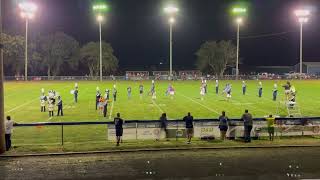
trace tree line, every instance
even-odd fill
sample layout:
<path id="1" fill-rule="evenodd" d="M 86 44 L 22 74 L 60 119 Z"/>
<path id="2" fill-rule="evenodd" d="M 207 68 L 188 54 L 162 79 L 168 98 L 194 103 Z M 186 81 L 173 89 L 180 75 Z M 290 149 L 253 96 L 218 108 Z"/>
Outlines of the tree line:
<path id="1" fill-rule="evenodd" d="M 100 49 L 99 42 L 90 42 L 81 46 L 77 40 L 70 36 L 62 32 L 55 32 L 55 33 L 44 35 L 39 35 L 28 42 L 28 71 L 30 75 L 44 75 L 48 76 L 69 75 L 80 75 L 97 76 L 99 73 L 99 69 Z M 3 33 L 1 36 L 4 49 L 4 69 L 6 75 L 20 75 L 24 74 L 25 56 L 25 37 L 18 35 L 11 35 Z M 118 68 L 118 60 L 114 53 L 112 46 L 109 43 L 102 41 L 102 53 L 103 71 L 104 75 L 110 75 L 116 72 Z"/>
<path id="2" fill-rule="evenodd" d="M 62 76 L 75 75 L 99 76 L 99 63 L 100 53 L 99 42 L 89 42 L 80 47 L 80 43 L 72 37 L 62 32 L 55 32 L 55 33 L 44 35 L 39 35 L 32 39 L 28 44 L 28 71 L 30 75 Z M 206 74 L 212 74 L 216 76 L 222 76 L 227 67 L 234 67 L 236 60 L 236 46 L 230 41 L 207 41 L 201 45 L 199 50 L 196 53 L 196 68 Z M 6 75 L 24 75 L 25 50 L 25 37 L 20 35 L 11 35 L 3 33 L 2 36 L 2 42 L 4 46 L 4 67 Z M 118 60 L 114 53 L 112 46 L 109 43 L 102 41 L 102 48 L 103 75 L 110 75 L 115 73 L 118 69 Z"/>

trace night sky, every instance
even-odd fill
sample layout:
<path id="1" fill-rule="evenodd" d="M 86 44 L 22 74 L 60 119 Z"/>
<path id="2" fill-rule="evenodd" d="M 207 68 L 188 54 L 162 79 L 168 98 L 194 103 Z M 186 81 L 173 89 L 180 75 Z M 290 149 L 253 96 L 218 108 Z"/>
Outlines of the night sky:
<path id="1" fill-rule="evenodd" d="M 299 62 L 299 25 L 293 13 L 294 9 L 302 4 L 311 8 L 313 14 L 309 22 L 304 27 L 304 61 L 320 61 L 320 15 L 319 11 L 320 5 L 320 0 L 252 0 L 248 2 L 249 8 L 248 17 L 241 29 L 240 55 L 245 65 L 293 65 Z M 166 2 L 161 0 L 108 0 L 110 10 L 103 25 L 103 40 L 111 43 L 119 60 L 121 69 L 141 69 L 153 65 L 157 65 L 161 62 L 167 67 L 169 56 L 169 28 L 166 17 L 162 10 Z M 236 40 L 236 26 L 230 14 L 230 8 L 235 1 L 227 0 L 184 0 L 177 3 L 180 10 L 174 29 L 173 65 L 175 69 L 193 69 L 196 59 L 195 53 L 206 40 Z M 57 31 L 62 31 L 72 36 L 82 44 L 92 41 L 99 41 L 98 25 L 91 10 L 91 2 L 87 0 L 37 0 L 39 11 L 31 24 L 30 33 L 34 35 Z M 20 17 L 14 0 L 3 0 L 4 4 L 3 10 L 4 30 L 12 34 L 24 34 L 24 22 Z M 284 33 L 276 36 L 261 37 L 262 34 Z"/>

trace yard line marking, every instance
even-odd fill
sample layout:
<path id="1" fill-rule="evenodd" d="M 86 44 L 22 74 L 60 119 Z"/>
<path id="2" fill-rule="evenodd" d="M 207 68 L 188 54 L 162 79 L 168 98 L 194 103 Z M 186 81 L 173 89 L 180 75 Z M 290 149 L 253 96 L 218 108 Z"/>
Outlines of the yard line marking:
<path id="1" fill-rule="evenodd" d="M 203 105 L 203 104 L 196 101 L 191 98 L 179 93 L 177 93 L 177 94 L 186 98 L 193 102 L 197 103 L 198 104 L 212 112 L 216 113 L 216 114 L 220 115 L 221 114 L 216 111 L 205 105 Z"/>
<path id="2" fill-rule="evenodd" d="M 111 120 L 112 112 L 113 114 L 114 101 L 112 101 L 111 110 L 110 111 L 109 120 Z"/>
<path id="3" fill-rule="evenodd" d="M 161 113 L 165 113 L 164 112 L 158 104 L 152 99 L 152 103 L 156 106 Z"/>
<path id="4" fill-rule="evenodd" d="M 161 113 L 164 113 L 163 109 L 155 102 L 156 101 L 152 99 L 152 103 L 156 106 Z M 167 119 L 170 119 L 168 115 L 167 114 Z"/>
<path id="5" fill-rule="evenodd" d="M 36 98 L 32 100 L 18 106 L 12 109 L 5 112 L 5 113 L 9 113 L 18 109 L 29 104 L 30 104 L 35 101 L 39 99 L 37 98 Z"/>

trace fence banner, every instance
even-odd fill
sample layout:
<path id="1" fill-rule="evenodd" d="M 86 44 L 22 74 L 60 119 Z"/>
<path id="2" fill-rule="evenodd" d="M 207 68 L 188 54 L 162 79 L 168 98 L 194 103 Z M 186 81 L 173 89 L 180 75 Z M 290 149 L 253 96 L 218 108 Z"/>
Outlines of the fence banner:
<path id="1" fill-rule="evenodd" d="M 123 138 L 125 140 L 135 140 L 137 139 L 144 140 L 151 139 L 149 140 L 161 139 L 165 139 L 165 133 L 164 129 L 161 129 L 159 122 L 139 122 L 135 123 L 124 123 Z M 308 120 L 310 121 L 300 121 L 288 120 L 276 125 L 275 130 L 275 136 L 290 136 L 313 135 L 320 135 L 320 124 L 318 120 L 316 121 Z M 219 122 L 217 121 L 194 121 L 194 138 L 200 138 L 211 137 L 216 139 L 220 137 Z M 167 131 L 168 129 L 168 138 L 186 138 L 186 132 L 184 122 L 180 121 L 181 122 L 168 122 Z M 227 137 L 231 138 L 244 137 L 244 128 L 241 122 L 235 121 L 230 123 L 227 133 Z M 255 121 L 252 129 L 251 136 L 254 137 L 259 137 L 268 136 L 268 130 L 267 126 L 266 121 Z M 108 140 L 115 141 L 115 132 L 114 125 L 108 125 Z"/>

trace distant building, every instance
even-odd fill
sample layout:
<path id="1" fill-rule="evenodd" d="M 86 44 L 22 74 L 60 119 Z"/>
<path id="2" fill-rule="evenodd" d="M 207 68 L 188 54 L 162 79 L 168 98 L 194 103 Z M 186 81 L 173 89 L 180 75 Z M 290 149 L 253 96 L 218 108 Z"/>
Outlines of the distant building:
<path id="1" fill-rule="evenodd" d="M 302 70 L 304 74 L 305 73 L 311 75 L 320 75 L 320 62 L 303 62 Z M 295 67 L 295 71 L 298 72 L 300 71 L 300 63 L 298 63 L 298 64 L 293 67 Z"/>

